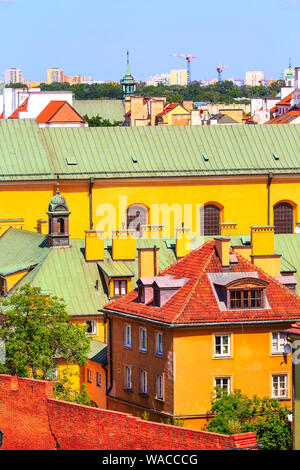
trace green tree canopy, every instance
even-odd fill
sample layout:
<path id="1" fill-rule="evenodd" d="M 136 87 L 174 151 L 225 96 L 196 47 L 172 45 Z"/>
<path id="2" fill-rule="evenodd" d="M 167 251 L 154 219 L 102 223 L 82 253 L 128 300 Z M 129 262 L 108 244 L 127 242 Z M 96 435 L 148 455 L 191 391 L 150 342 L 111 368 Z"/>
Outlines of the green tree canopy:
<path id="1" fill-rule="evenodd" d="M 85 364 L 90 345 L 90 340 L 86 333 L 86 326 L 73 324 L 70 320 L 63 300 L 56 297 L 42 295 L 39 289 L 26 284 L 7 298 L 1 301 L 1 310 L 0 339 L 5 342 L 6 356 L 6 364 L 1 368 L 3 372 L 24 377 L 32 376 L 34 378 L 46 380 L 56 365 L 56 359 L 62 359 L 68 363 L 77 362 L 80 366 Z"/>
<path id="2" fill-rule="evenodd" d="M 112 122 L 107 119 L 103 118 L 98 114 L 95 116 L 90 117 L 86 115 L 83 116 L 83 119 L 87 122 L 89 127 L 114 127 L 119 126 L 123 124 L 123 121 L 114 121 Z"/>
<path id="3" fill-rule="evenodd" d="M 212 402 L 211 412 L 215 415 L 207 426 L 207 430 L 224 434 L 231 434 L 247 432 L 255 432 L 257 437 L 257 442 L 263 446 L 263 449 L 284 450 L 290 449 L 292 444 L 291 429 L 287 418 L 290 411 L 281 405 L 279 400 L 266 398 L 259 398 L 255 396 L 251 399 L 242 394 L 240 390 L 235 390 L 231 395 L 219 388 Z"/>

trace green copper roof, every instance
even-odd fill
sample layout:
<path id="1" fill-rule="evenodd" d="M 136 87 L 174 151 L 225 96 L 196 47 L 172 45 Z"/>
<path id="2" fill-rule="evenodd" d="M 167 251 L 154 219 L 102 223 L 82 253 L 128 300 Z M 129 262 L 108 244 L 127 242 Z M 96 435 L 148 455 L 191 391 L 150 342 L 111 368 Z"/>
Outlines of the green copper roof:
<path id="1" fill-rule="evenodd" d="M 86 115 L 90 118 L 98 115 L 104 119 L 108 119 L 110 122 L 117 121 L 124 121 L 124 112 L 125 114 L 124 105 L 122 100 L 74 100 L 73 106 L 80 115 L 82 116 Z"/>
<path id="2" fill-rule="evenodd" d="M 90 346 L 90 350 L 87 357 L 90 360 L 104 366 L 107 364 L 107 344 L 104 343 L 97 340 L 91 340 Z"/>
<path id="3" fill-rule="evenodd" d="M 57 174 L 63 179 L 94 178 L 109 178 L 226 175 L 258 174 L 270 171 L 274 174 L 279 173 L 300 173 L 300 124 L 275 126 L 258 125 L 254 126 L 240 125 L 212 126 L 171 126 L 76 128 L 39 128 L 34 120 L 0 120 L 0 180 L 25 180 L 56 179 Z M 67 161 L 71 158 L 78 163 L 70 165 Z M 202 157 L 204 153 L 207 157 L 204 161 Z"/>
<path id="4" fill-rule="evenodd" d="M 0 239 L 0 275 L 7 275 L 22 270 L 28 269 L 39 264 L 48 256 L 50 249 L 47 245 L 47 237 L 44 235 L 24 230 L 16 229 L 11 227 L 4 233 Z"/>

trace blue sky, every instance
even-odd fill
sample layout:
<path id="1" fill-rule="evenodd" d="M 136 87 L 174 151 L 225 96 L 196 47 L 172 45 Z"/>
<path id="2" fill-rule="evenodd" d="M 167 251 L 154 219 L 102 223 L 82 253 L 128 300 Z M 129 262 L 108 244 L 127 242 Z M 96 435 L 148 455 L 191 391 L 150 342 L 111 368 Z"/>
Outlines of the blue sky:
<path id="1" fill-rule="evenodd" d="M 12 65 L 21 69 L 27 80 L 46 80 L 46 68 L 55 66 L 63 68 L 66 75 L 92 75 L 93 79 L 104 80 L 119 80 L 125 71 L 126 52 L 129 48 L 131 59 L 131 71 L 137 80 L 143 80 L 155 73 L 165 73 L 174 68 L 185 68 L 185 60 L 169 56 L 173 53 L 192 54 L 197 57 L 192 63 L 192 79 L 202 80 L 216 77 L 216 66 L 220 63 L 228 65 L 223 74 L 224 78 L 243 78 L 247 70 L 263 70 L 266 78 L 279 78 L 291 57 L 293 66 L 300 65 L 300 0 L 152 0 L 148 2 L 140 0 L 36 0 L 0 0 L 0 14 L 2 43 L 0 59 L 0 76 L 4 77 L 4 70 Z"/>

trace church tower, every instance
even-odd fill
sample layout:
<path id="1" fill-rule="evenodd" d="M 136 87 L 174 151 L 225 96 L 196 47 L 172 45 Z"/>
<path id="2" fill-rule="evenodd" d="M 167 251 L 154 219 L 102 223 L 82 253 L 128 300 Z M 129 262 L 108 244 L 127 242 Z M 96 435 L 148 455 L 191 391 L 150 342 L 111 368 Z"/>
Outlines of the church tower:
<path id="1" fill-rule="evenodd" d="M 127 50 L 127 67 L 125 76 L 121 80 L 120 82 L 122 86 L 122 96 L 123 102 L 127 96 L 134 96 L 136 87 L 135 81 L 133 77 L 130 72 L 129 61 L 129 53 Z"/>
<path id="2" fill-rule="evenodd" d="M 64 197 L 60 193 L 59 187 L 59 183 L 57 183 L 57 189 L 56 193 L 52 198 L 50 202 L 49 207 L 47 212 L 49 220 L 48 245 L 53 247 L 58 246 L 69 246 L 69 217 L 70 213 L 66 202 Z"/>

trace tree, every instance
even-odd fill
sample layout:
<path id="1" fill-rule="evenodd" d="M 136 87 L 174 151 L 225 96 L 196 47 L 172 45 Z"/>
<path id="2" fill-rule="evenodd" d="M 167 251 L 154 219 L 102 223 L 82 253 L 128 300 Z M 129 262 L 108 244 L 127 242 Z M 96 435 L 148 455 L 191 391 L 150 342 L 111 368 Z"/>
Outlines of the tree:
<path id="1" fill-rule="evenodd" d="M 83 117 L 86 122 L 88 123 L 89 127 L 114 127 L 119 126 L 123 124 L 123 121 L 115 121 L 115 120 L 112 122 L 107 119 L 103 118 L 98 114 L 95 116 L 89 117 L 88 115 L 84 115 Z"/>
<path id="2" fill-rule="evenodd" d="M 215 415 L 207 426 L 207 430 L 224 434 L 231 434 L 247 432 L 251 431 L 256 433 L 258 443 L 263 445 L 263 449 L 268 449 L 287 450 L 291 448 L 292 442 L 291 429 L 287 417 L 290 412 L 286 407 L 282 407 L 279 400 L 266 398 L 259 398 L 255 396 L 251 399 L 242 394 L 240 390 L 236 390 L 231 394 L 227 394 L 226 390 L 218 389 L 212 403 L 211 413 Z"/>
<path id="3" fill-rule="evenodd" d="M 90 345 L 90 339 L 86 335 L 86 327 L 71 323 L 63 299 L 42 295 L 39 288 L 32 287 L 28 284 L 23 286 L 7 298 L 1 301 L 1 314 L 0 339 L 4 341 L 6 352 L 6 362 L 0 371 L 23 377 L 30 376 L 37 379 L 47 380 L 49 373 L 55 369 L 57 357 L 69 363 L 85 364 Z"/>
<path id="4" fill-rule="evenodd" d="M 87 391 L 85 384 L 81 384 L 80 390 L 75 390 L 72 386 L 72 378 L 74 375 L 79 376 L 79 374 L 71 371 L 70 372 L 69 368 L 62 369 L 58 378 L 53 383 L 53 390 L 55 398 L 65 401 L 74 402 L 79 404 L 88 406 L 92 406 L 92 402 L 90 397 Z"/>

